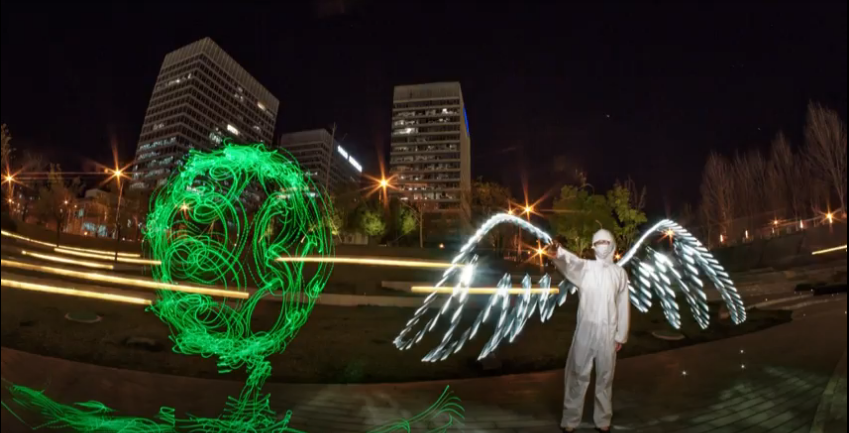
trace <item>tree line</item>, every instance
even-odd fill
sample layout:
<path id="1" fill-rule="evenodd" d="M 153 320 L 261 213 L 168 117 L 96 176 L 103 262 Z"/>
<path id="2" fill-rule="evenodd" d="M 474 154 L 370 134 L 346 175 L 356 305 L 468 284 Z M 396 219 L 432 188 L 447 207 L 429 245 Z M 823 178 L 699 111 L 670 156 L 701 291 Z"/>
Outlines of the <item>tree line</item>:
<path id="1" fill-rule="evenodd" d="M 98 194 L 90 199 L 81 198 L 86 186 L 79 177 L 66 178 L 60 165 L 48 163 L 41 154 L 26 150 L 18 157 L 12 143 L 12 137 L 6 125 L 2 125 L 2 155 L 5 196 L 3 202 L 3 213 L 14 217 L 19 221 L 35 223 L 56 230 L 57 237 L 71 228 L 75 220 L 94 222 L 105 230 L 90 232 L 94 236 L 128 238 L 134 240 L 140 240 L 150 196 L 141 191 L 125 189 L 122 195 L 118 184 L 113 178 L 105 187 L 104 194 Z"/>
<path id="2" fill-rule="evenodd" d="M 837 112 L 812 101 L 808 107 L 804 146 L 795 150 L 783 132 L 779 132 L 773 140 L 768 155 L 756 150 L 736 154 L 730 158 L 715 152 L 710 155 L 703 174 L 699 220 L 703 234 L 712 240 L 723 238 L 741 238 L 746 231 L 761 228 L 777 220 L 800 220 L 828 212 L 846 214 L 847 165 L 847 148 L 846 125 Z"/>

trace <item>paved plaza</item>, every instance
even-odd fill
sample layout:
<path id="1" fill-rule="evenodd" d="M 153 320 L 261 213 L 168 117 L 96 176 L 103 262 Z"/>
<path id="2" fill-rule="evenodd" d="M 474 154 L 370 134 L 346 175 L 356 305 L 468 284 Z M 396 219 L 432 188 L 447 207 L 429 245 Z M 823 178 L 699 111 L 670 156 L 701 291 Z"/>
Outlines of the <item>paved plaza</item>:
<path id="1" fill-rule="evenodd" d="M 796 310 L 792 323 L 742 337 L 621 361 L 617 372 L 615 425 L 621 432 L 746 433 L 766 432 L 797 433 L 846 431 L 846 358 L 847 330 L 845 297 L 834 297 L 823 303 L 812 303 Z M 556 433 L 561 409 L 563 373 L 555 372 L 449 382 L 362 386 L 268 385 L 274 407 L 280 414 L 292 409 L 294 415 L 289 427 L 308 432 L 363 432 L 396 419 L 410 417 L 428 408 L 448 386 L 461 398 L 467 414 L 461 431 L 476 433 Z M 181 378 L 110 369 L 45 358 L 2 349 L 2 378 L 27 386 L 46 389 L 48 395 L 64 403 L 95 400 L 105 402 L 124 415 L 154 416 L 161 406 L 176 407 L 179 412 L 211 417 L 218 415 L 227 396 L 238 394 L 241 383 Z M 2 419 L 3 433 L 29 431 L 4 411 Z M 586 419 L 591 420 L 589 404 Z"/>

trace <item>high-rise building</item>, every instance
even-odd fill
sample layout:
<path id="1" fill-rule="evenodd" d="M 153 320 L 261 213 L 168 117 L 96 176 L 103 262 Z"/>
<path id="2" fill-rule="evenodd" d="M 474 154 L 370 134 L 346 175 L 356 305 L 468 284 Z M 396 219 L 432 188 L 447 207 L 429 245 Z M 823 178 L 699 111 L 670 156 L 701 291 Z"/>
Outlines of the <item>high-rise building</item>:
<path id="1" fill-rule="evenodd" d="M 434 234 L 427 237 L 432 241 L 442 237 L 449 242 L 460 234 L 459 230 L 469 219 L 469 201 L 471 189 L 471 145 L 468 121 L 460 83 L 453 82 L 400 86 L 394 88 L 391 145 L 390 173 L 402 199 L 410 201 L 427 210 L 427 220 L 438 220 L 447 225 L 433 230 L 434 224 L 426 224 L 425 230 Z"/>
<path id="2" fill-rule="evenodd" d="M 304 171 L 313 179 L 314 183 L 330 192 L 337 191 L 346 184 L 358 187 L 362 177 L 362 167 L 355 157 L 339 144 L 331 133 L 324 129 L 313 130 L 283 134 L 278 141 L 278 146 L 288 151 L 299 163 Z"/>
<path id="3" fill-rule="evenodd" d="M 217 147 L 228 137 L 239 143 L 272 143 L 279 105 L 279 101 L 251 75 L 208 37 L 168 54 L 161 67 L 146 114 L 137 149 L 131 176 L 130 188 L 149 190 L 164 184 L 172 171 L 184 163 L 184 158 L 190 149 L 211 149 Z"/>

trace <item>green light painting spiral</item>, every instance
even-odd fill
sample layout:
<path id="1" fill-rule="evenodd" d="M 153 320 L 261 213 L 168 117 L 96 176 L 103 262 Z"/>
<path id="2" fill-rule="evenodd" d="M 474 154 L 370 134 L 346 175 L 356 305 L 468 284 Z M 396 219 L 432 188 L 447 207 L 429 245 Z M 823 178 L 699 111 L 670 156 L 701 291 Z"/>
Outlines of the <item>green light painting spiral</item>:
<path id="1" fill-rule="evenodd" d="M 151 433 L 177 432 L 206 433 L 302 433 L 289 427 L 293 413 L 280 417 L 270 408 L 270 396 L 261 392 L 272 370 L 268 357 L 283 352 L 307 320 L 331 273 L 331 266 L 319 264 L 316 270 L 306 273 L 303 263 L 278 262 L 279 257 L 332 256 L 334 248 L 328 224 L 331 206 L 293 159 L 259 145 L 240 146 L 229 143 L 219 150 L 206 153 L 193 151 L 183 167 L 152 200 L 146 236 L 152 256 L 163 263 L 153 271 L 157 281 L 172 283 L 190 282 L 252 292 L 247 300 L 218 301 L 206 295 L 162 291 L 150 310 L 171 328 L 175 352 L 186 355 L 216 358 L 222 374 L 245 367 L 249 377 L 239 397 L 230 397 L 222 416 L 212 419 L 193 417 L 178 419 L 174 408 L 162 408 L 156 419 L 120 417 L 102 403 L 90 402 L 69 406 L 56 403 L 39 391 L 12 385 L 8 387 L 16 405 L 41 414 L 47 422 L 37 427 L 67 429 L 78 432 Z M 460 401 L 447 390 L 430 409 L 415 417 L 377 428 L 374 433 L 408 432 L 419 425 L 431 432 L 447 432 L 464 417 Z M 273 302 L 280 305 L 280 312 L 270 329 L 255 329 L 252 315 L 260 302 Z"/>

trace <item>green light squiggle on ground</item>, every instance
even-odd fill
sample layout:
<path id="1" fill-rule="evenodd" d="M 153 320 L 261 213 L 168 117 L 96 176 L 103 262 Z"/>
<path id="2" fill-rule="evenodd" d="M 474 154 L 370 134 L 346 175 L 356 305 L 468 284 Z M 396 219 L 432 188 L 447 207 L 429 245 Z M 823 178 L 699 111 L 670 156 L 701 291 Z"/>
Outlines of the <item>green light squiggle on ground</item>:
<path id="1" fill-rule="evenodd" d="M 186 282 L 255 291 L 248 300 L 219 302 L 206 295 L 162 291 L 150 310 L 171 328 L 175 353 L 217 358 L 220 372 L 225 373 L 245 367 L 249 376 L 239 398 L 229 398 L 223 415 L 214 419 L 194 417 L 178 419 L 173 408 L 162 408 L 156 419 L 115 416 L 113 410 L 98 402 L 81 403 L 71 406 L 58 404 L 39 391 L 17 386 L 7 387 L 19 407 L 41 414 L 48 422 L 35 428 L 63 428 L 82 433 L 106 432 L 125 433 L 195 432 L 200 433 L 303 433 L 288 427 L 293 413 L 280 417 L 270 408 L 270 396 L 261 392 L 271 373 L 270 356 L 283 352 L 307 320 L 331 273 L 332 266 L 320 262 L 310 278 L 305 278 L 304 263 L 278 262 L 278 257 L 332 256 L 334 248 L 327 222 L 332 207 L 293 160 L 261 145 L 239 146 L 228 143 L 222 149 L 210 153 L 192 152 L 186 164 L 152 200 L 146 236 L 152 255 L 163 263 L 153 271 L 156 280 L 168 283 Z M 458 399 L 447 390 L 428 411 L 415 417 L 375 429 L 373 433 L 409 432 L 414 427 L 427 428 L 429 432 L 446 432 L 463 419 L 463 411 Z M 255 309 L 264 297 L 278 297 L 281 312 L 270 329 L 255 330 L 252 322 Z"/>

